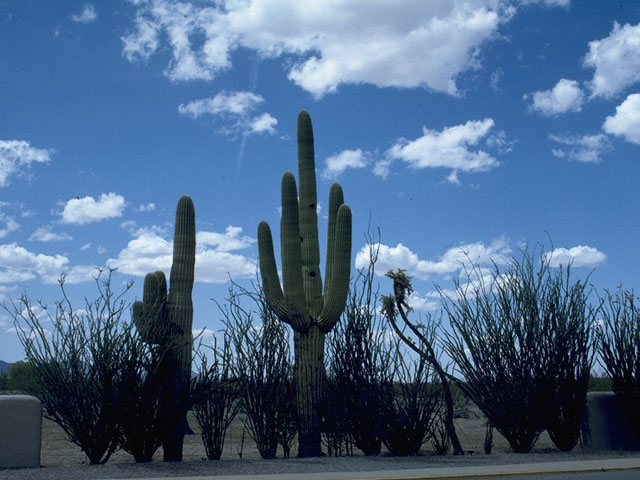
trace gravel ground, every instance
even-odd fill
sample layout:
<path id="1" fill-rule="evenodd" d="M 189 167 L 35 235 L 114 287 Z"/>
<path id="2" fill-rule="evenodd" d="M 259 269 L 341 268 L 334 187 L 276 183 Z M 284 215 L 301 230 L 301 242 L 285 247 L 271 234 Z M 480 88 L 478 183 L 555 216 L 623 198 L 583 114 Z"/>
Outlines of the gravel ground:
<path id="1" fill-rule="evenodd" d="M 57 480 L 79 480 L 121 478 L 139 478 L 143 477 L 166 478 L 181 476 L 204 476 L 258 474 L 304 473 L 329 471 L 338 472 L 369 471 L 412 469 L 435 467 L 457 467 L 481 465 L 502 465 L 524 463 L 639 457 L 639 452 L 598 452 L 578 450 L 570 453 L 538 451 L 527 454 L 500 453 L 489 455 L 468 455 L 461 457 L 428 455 L 413 457 L 392 457 L 388 456 L 370 457 L 357 456 L 351 457 L 332 457 L 305 459 L 248 460 L 230 459 L 217 461 L 193 460 L 180 463 L 167 463 L 155 461 L 148 464 L 122 463 L 109 463 L 103 466 L 78 465 L 74 466 L 46 466 L 35 469 L 0 470 L 0 479 Z"/>

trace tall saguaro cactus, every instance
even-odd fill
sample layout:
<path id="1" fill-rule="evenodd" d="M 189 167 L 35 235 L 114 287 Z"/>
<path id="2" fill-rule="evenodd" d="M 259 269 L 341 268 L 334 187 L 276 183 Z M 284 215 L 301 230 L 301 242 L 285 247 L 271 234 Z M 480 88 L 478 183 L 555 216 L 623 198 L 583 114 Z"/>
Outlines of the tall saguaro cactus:
<path id="1" fill-rule="evenodd" d="M 320 407 L 322 396 L 324 369 L 324 351 L 325 335 L 334 327 L 344 309 L 348 292 L 351 255 L 351 210 L 344 202 L 342 188 L 336 183 L 330 189 L 328 237 L 324 290 L 319 268 L 320 260 L 317 220 L 317 202 L 312 124 L 309 114 L 302 110 L 298 117 L 298 161 L 300 192 L 299 200 L 294 175 L 287 171 L 282 178 L 281 250 L 283 286 L 279 281 L 273 247 L 272 235 L 268 223 L 262 221 L 258 227 L 259 261 L 263 286 L 267 301 L 280 320 L 290 325 L 294 332 L 296 396 L 298 415 L 299 457 L 321 456 L 321 422 Z"/>
<path id="2" fill-rule="evenodd" d="M 170 274 L 170 288 L 168 292 L 165 275 L 161 270 L 146 275 L 144 285 L 143 301 L 133 303 L 133 319 L 141 335 L 150 343 L 166 342 L 167 351 L 160 369 L 160 374 L 172 378 L 161 400 L 166 417 L 166 432 L 163 439 L 164 461 L 181 461 L 190 386 L 193 341 L 192 334 L 193 309 L 192 298 L 192 291 L 194 280 L 195 254 L 195 214 L 193 202 L 189 196 L 182 196 L 177 204 L 174 238 L 173 262 Z"/>

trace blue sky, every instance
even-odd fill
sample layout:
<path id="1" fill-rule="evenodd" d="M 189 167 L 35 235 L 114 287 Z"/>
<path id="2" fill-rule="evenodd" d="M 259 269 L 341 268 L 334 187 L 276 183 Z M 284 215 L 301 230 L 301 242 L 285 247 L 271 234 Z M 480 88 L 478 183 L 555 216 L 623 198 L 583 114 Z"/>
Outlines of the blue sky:
<path id="1" fill-rule="evenodd" d="M 554 265 L 573 263 L 576 276 L 588 275 L 597 288 L 637 287 L 640 195 L 640 3 L 602 0 L 337 1 L 249 0 L 140 0 L 129 2 L 51 2 L 0 0 L 0 302 L 24 293 L 50 304 L 60 296 L 56 280 L 65 271 L 70 294 L 78 301 L 96 295 L 91 276 L 96 266 L 117 266 L 116 287 L 133 278 L 132 298 L 141 294 L 144 273 L 170 267 L 174 208 L 180 195 L 189 194 L 195 202 L 198 235 L 194 329 L 219 329 L 218 314 L 212 298 L 223 299 L 231 277 L 243 283 L 256 277 L 258 221 L 267 219 L 277 232 L 281 173 L 296 169 L 295 127 L 298 110 L 308 109 L 314 123 L 321 231 L 325 230 L 329 186 L 339 180 L 353 213 L 353 268 L 361 266 L 368 223 L 382 231 L 378 272 L 404 267 L 415 279 L 414 307 L 427 312 L 437 307 L 434 282 L 448 289 L 467 256 L 486 268 L 492 260 L 501 265 L 525 243 L 544 242 Z M 13 361 L 23 358 L 9 315 L 0 312 L 0 360 Z M 391 289 L 388 280 L 380 277 L 383 292 Z"/>

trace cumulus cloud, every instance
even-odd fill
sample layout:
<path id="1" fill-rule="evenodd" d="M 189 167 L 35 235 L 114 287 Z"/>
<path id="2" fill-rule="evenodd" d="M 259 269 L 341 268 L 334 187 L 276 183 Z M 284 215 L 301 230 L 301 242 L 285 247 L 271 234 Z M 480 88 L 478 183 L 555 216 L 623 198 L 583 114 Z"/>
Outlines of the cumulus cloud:
<path id="1" fill-rule="evenodd" d="M 616 114 L 607 117 L 603 125 L 603 129 L 606 133 L 624 138 L 626 141 L 640 145 L 640 94 L 630 94 L 623 103 L 616 107 Z"/>
<path id="2" fill-rule="evenodd" d="M 172 52 L 172 58 L 164 73 L 173 81 L 196 80 L 211 80 L 232 66 L 231 55 L 236 49 L 245 48 L 256 51 L 261 57 L 274 58 L 284 56 L 289 79 L 316 97 L 335 91 L 342 84 L 371 84 L 381 87 L 422 87 L 452 95 L 460 95 L 456 82 L 460 73 L 480 67 L 481 47 L 497 36 L 500 25 L 511 20 L 519 5 L 533 2 L 528 1 L 515 3 L 498 0 L 476 0 L 472 2 L 427 2 L 420 0 L 399 0 L 395 2 L 369 2 L 365 4 L 360 0 L 345 0 L 333 2 L 282 0 L 256 0 L 209 2 L 205 3 L 173 0 L 138 0 L 133 31 L 123 38 L 123 54 L 130 60 L 145 60 L 159 50 L 165 37 Z M 541 0 L 548 6 L 568 6 L 568 0 Z"/>
<path id="3" fill-rule="evenodd" d="M 434 297 L 428 294 L 424 296 L 422 296 L 414 292 L 408 297 L 408 303 L 411 308 L 415 311 L 430 312 L 435 312 L 440 308 L 441 304 L 433 299 Z"/>
<path id="4" fill-rule="evenodd" d="M 85 4 L 82 11 L 77 14 L 73 14 L 71 17 L 72 20 L 79 23 L 85 23 L 85 24 L 93 22 L 97 19 L 97 13 L 94 6 L 91 4 Z"/>
<path id="5" fill-rule="evenodd" d="M 154 203 L 149 203 L 147 204 L 142 204 L 138 207 L 138 211 L 143 212 L 154 211 L 155 209 L 156 208 Z"/>
<path id="6" fill-rule="evenodd" d="M 32 241 L 46 242 L 57 241 L 61 241 L 72 240 L 72 237 L 68 234 L 63 232 L 61 233 L 57 233 L 52 231 L 52 226 L 43 226 L 38 228 L 30 235 L 29 240 Z"/>
<path id="7" fill-rule="evenodd" d="M 242 227 L 227 226 L 225 233 L 200 231 L 196 234 L 196 250 L 195 281 L 209 283 L 226 283 L 230 278 L 253 277 L 256 273 L 256 261 L 246 256 L 230 252 L 243 249 L 255 243 L 255 239 L 242 235 Z M 173 251 L 173 244 L 151 229 L 138 231 L 136 235 L 119 254 L 117 258 L 111 259 L 106 263 L 110 266 L 118 268 L 120 273 L 138 276 L 143 276 L 152 271 L 163 270 L 168 277 L 171 268 Z"/>
<path id="8" fill-rule="evenodd" d="M 602 134 L 594 134 L 596 135 L 574 136 L 562 136 L 550 135 L 550 139 L 570 148 L 562 148 L 552 149 L 552 154 L 559 158 L 566 158 L 572 161 L 577 161 L 587 163 L 597 163 L 602 160 L 601 156 L 612 148 L 606 135 Z"/>
<path id="9" fill-rule="evenodd" d="M 571 112 L 580 112 L 584 101 L 584 94 L 576 81 L 562 78 L 551 90 L 533 92 L 532 97 L 532 102 L 529 107 L 530 111 L 535 111 L 546 116 L 553 116 L 564 113 Z M 525 96 L 526 100 L 530 96 Z"/>
<path id="10" fill-rule="evenodd" d="M 182 114 L 197 118 L 205 114 L 215 115 L 220 114 L 227 114 L 235 116 L 243 116 L 248 114 L 264 101 L 263 97 L 252 92 L 242 91 L 229 92 L 223 90 L 211 98 L 201 99 L 189 102 L 186 105 L 182 104 L 178 107 L 178 111 Z"/>
<path id="11" fill-rule="evenodd" d="M 83 266 L 70 266 L 70 261 L 66 256 L 58 254 L 54 255 L 39 254 L 31 252 L 14 242 L 0 245 L 0 283 L 10 283 L 21 282 L 38 279 L 44 283 L 55 284 L 62 273 L 66 273 L 67 283 L 80 283 L 93 280 L 91 274 L 95 273 L 95 267 Z"/>
<path id="12" fill-rule="evenodd" d="M 465 267 L 469 268 L 473 265 L 490 265 L 494 263 L 498 265 L 506 264 L 510 259 L 511 250 L 505 238 L 499 238 L 486 245 L 482 242 L 469 243 L 450 248 L 436 260 L 421 260 L 419 256 L 401 243 L 393 247 L 382 244 L 375 244 L 373 248 L 378 250 L 378 259 L 376 265 L 376 271 L 378 275 L 384 275 L 388 270 L 405 269 L 408 275 L 422 279 L 426 279 L 431 275 L 441 275 L 454 273 Z M 358 269 L 365 268 L 369 265 L 370 253 L 369 246 L 365 245 L 356 255 L 355 265 Z"/>
<path id="13" fill-rule="evenodd" d="M 457 181 L 457 172 L 465 172 L 465 173 L 486 171 L 499 165 L 498 161 L 488 153 L 482 150 L 473 150 L 469 147 L 476 146 L 487 135 L 494 125 L 494 120 L 487 118 L 482 120 L 470 121 L 463 124 L 445 128 L 441 131 L 430 130 L 424 127 L 422 136 L 414 140 L 399 139 L 387 152 L 388 159 L 401 160 L 408 163 L 410 167 L 415 169 L 428 168 L 444 168 L 451 169 L 452 173 L 449 177 L 450 181 Z M 384 165 L 379 164 L 375 170 L 384 174 Z"/>
<path id="14" fill-rule="evenodd" d="M 250 133 L 261 134 L 266 134 L 273 135 L 277 133 L 276 127 L 278 122 L 277 119 L 268 113 L 264 113 L 251 119 L 248 124 Z"/>
<path id="15" fill-rule="evenodd" d="M 18 174 L 23 174 L 25 169 L 27 169 L 34 163 L 45 163 L 49 162 L 53 150 L 36 148 L 31 146 L 30 142 L 17 140 L 0 140 L 0 187 L 4 187 L 8 185 L 8 179 L 11 175 Z"/>
<path id="16" fill-rule="evenodd" d="M 336 178 L 348 168 L 361 168 L 367 166 L 367 154 L 360 149 L 354 150 L 345 150 L 326 159 L 326 167 L 322 174 L 325 178 L 332 179 Z"/>
<path id="17" fill-rule="evenodd" d="M 246 235 L 242 235 L 243 228 L 230 225 L 226 227 L 226 228 L 224 233 L 202 231 L 197 233 L 197 244 L 207 247 L 212 247 L 218 251 L 230 251 L 243 249 L 248 247 L 255 243 L 255 239 Z"/>
<path id="18" fill-rule="evenodd" d="M 589 45 L 589 51 L 584 58 L 584 65 L 595 69 L 594 75 L 590 85 L 592 97 L 611 97 L 621 92 L 628 86 L 640 81 L 640 24 L 636 25 L 626 24 L 622 26 L 616 22 L 609 36 L 603 39 L 591 41 Z"/>
<path id="19" fill-rule="evenodd" d="M 18 223 L 12 216 L 6 215 L 2 212 L 0 212 L 0 239 L 4 238 L 13 232 L 19 230 L 20 226 Z"/>
<path id="20" fill-rule="evenodd" d="M 568 249 L 566 248 L 557 248 L 546 254 L 546 260 L 548 260 L 550 266 L 554 267 L 571 265 L 573 267 L 594 267 L 602 263 L 607 259 L 606 255 L 595 248 L 588 246 L 579 245 Z"/>
<path id="21" fill-rule="evenodd" d="M 67 201 L 61 214 L 61 223 L 83 225 L 81 224 L 91 223 L 115 217 L 121 217 L 126 204 L 123 196 L 113 193 L 103 193 L 98 200 L 88 196 L 82 198 L 78 197 Z"/>
<path id="22" fill-rule="evenodd" d="M 223 90 L 211 98 L 195 100 L 188 103 L 179 105 L 178 109 L 179 113 L 196 119 L 204 115 L 212 115 L 235 121 L 232 125 L 221 128 L 221 132 L 227 134 L 241 133 L 245 134 L 267 134 L 272 135 L 276 133 L 277 119 L 267 112 L 253 117 L 252 113 L 265 101 L 263 97 L 252 92 L 240 91 L 229 92 Z"/>

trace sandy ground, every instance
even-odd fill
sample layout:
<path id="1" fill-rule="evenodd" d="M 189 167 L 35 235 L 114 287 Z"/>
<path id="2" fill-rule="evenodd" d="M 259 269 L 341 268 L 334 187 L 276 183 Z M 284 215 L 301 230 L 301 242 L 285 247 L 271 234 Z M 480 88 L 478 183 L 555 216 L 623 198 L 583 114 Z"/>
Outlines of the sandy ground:
<path id="1" fill-rule="evenodd" d="M 508 443 L 494 431 L 494 447 L 491 455 L 485 455 L 483 450 L 485 419 L 472 407 L 465 416 L 456 420 L 456 426 L 460 439 L 467 454 L 463 457 L 433 455 L 428 444 L 424 446 L 422 455 L 413 457 L 393 457 L 383 454 L 377 457 L 366 457 L 359 455 L 348 457 L 331 457 L 307 459 L 284 459 L 280 450 L 278 459 L 262 461 L 252 439 L 245 433 L 243 438 L 243 426 L 241 418 L 237 419 L 227 433 L 223 455 L 221 461 L 207 461 L 196 421 L 191 417 L 190 424 L 197 434 L 185 436 L 184 461 L 180 463 L 163 463 L 161 449 L 157 452 L 153 462 L 146 464 L 135 464 L 131 456 L 121 451 L 115 453 L 105 466 L 90 466 L 80 448 L 68 441 L 63 431 L 52 421 L 44 419 L 41 459 L 41 469 L 0 470 L 0 479 L 51 480 L 55 479 L 86 480 L 90 479 L 191 476 L 249 474 L 276 474 L 281 473 L 370 471 L 484 465 L 491 465 L 630 457 L 640 457 L 640 452 L 596 452 L 582 449 L 578 446 L 572 453 L 563 453 L 554 448 L 547 434 L 541 436 L 533 452 L 526 454 L 508 453 Z"/>
<path id="2" fill-rule="evenodd" d="M 280 474 L 287 473 L 373 471 L 485 465 L 506 465 L 520 463 L 551 462 L 573 460 L 583 460 L 637 457 L 639 452 L 584 452 L 579 450 L 571 453 L 551 452 L 535 452 L 527 454 L 498 453 L 490 455 L 467 455 L 463 457 L 425 455 L 413 457 L 392 457 L 388 456 L 368 457 L 359 456 L 347 457 L 330 457 L 310 459 L 286 459 L 260 460 L 254 459 L 209 461 L 205 460 L 190 460 L 179 463 L 165 463 L 160 461 L 147 464 L 123 463 L 110 462 L 103 466 L 76 465 L 72 466 L 47 466 L 37 469 L 0 470 L 0 479 L 53 480 L 78 480 L 120 478 L 139 478 L 143 477 L 162 478 L 181 476 L 202 476 L 256 474 Z"/>

